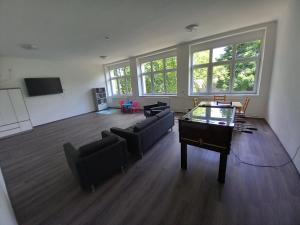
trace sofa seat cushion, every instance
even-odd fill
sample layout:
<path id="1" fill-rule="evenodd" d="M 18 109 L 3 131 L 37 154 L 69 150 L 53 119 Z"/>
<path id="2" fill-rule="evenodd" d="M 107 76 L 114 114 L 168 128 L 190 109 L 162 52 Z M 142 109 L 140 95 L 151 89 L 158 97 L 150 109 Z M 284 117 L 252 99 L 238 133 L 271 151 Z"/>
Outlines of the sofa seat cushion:
<path id="1" fill-rule="evenodd" d="M 168 108 L 155 115 L 156 117 L 161 118 L 165 116 L 169 113 L 170 113 L 170 109 Z"/>
<path id="2" fill-rule="evenodd" d="M 153 116 L 154 117 L 150 117 L 140 122 L 136 123 L 133 130 L 135 131 L 133 132 L 138 132 L 149 126 L 151 124 L 155 122 L 156 120 L 157 122 L 157 117 Z"/>
<path id="3" fill-rule="evenodd" d="M 84 157 L 94 153 L 114 143 L 118 142 L 118 138 L 115 136 L 109 136 L 102 139 L 103 140 L 93 142 L 83 146 L 79 148 L 79 155 L 80 157 Z"/>

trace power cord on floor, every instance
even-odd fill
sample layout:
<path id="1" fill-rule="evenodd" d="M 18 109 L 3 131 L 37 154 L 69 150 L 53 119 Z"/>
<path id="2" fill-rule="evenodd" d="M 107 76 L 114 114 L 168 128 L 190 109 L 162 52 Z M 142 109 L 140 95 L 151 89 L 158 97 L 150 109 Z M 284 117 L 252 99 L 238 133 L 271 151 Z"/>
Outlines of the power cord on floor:
<path id="1" fill-rule="evenodd" d="M 245 164 L 250 166 L 266 168 L 277 168 L 285 166 L 291 163 L 296 157 L 300 149 L 300 146 L 298 146 L 296 151 L 294 155 L 291 159 L 284 163 L 277 165 L 264 165 L 251 163 L 241 160 L 237 154 L 233 151 L 231 151 L 234 155 L 239 161 L 240 163 Z"/>

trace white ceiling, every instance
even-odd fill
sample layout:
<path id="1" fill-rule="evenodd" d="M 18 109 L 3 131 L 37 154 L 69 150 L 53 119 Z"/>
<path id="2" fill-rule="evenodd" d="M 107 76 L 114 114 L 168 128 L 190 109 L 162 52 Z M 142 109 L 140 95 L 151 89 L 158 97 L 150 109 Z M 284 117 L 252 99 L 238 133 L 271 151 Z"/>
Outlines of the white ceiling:
<path id="1" fill-rule="evenodd" d="M 25 0 L 0 0 L 0 54 L 5 56 L 38 58 L 47 59 L 72 59 L 100 63 L 107 63 L 152 51 L 180 43 L 246 26 L 277 19 L 282 7 L 284 7 L 286 0 L 147 0 Z M 27 51 L 18 47 L 22 43 L 30 43 L 38 46 L 38 50 Z M 196 32 L 189 33 L 184 30 L 185 25 L 196 23 L 200 25 Z M 107 59 L 103 60 L 98 57 L 102 55 L 108 55 Z M 105 40 L 106 35 L 111 36 L 111 40 Z"/>

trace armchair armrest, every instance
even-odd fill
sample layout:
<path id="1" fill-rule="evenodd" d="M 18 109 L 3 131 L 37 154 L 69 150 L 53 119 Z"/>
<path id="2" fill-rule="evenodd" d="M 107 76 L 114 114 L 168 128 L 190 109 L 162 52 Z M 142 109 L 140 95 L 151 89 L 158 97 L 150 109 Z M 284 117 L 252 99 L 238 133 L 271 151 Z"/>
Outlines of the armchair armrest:
<path id="1" fill-rule="evenodd" d="M 79 156 L 79 152 L 74 147 L 71 143 L 65 143 L 63 146 L 66 159 L 69 166 L 73 175 L 78 179 L 79 179 L 79 175 L 77 171 L 76 164 L 78 162 Z"/>
<path id="2" fill-rule="evenodd" d="M 110 136 L 114 136 L 118 138 L 119 142 L 121 142 L 122 147 L 124 155 L 124 156 L 127 162 L 128 155 L 127 154 L 127 143 L 126 139 L 114 133 L 107 131 L 102 131 L 101 135 L 103 139 L 104 138 Z"/>
<path id="3" fill-rule="evenodd" d="M 154 107 L 157 107 L 159 105 L 157 104 L 151 104 L 153 105 L 148 105 L 144 106 L 144 110 L 149 110 Z"/>
<path id="4" fill-rule="evenodd" d="M 160 110 L 160 111 L 164 110 L 168 108 L 170 108 L 170 106 L 159 106 L 151 108 L 151 111 L 156 110 Z"/>

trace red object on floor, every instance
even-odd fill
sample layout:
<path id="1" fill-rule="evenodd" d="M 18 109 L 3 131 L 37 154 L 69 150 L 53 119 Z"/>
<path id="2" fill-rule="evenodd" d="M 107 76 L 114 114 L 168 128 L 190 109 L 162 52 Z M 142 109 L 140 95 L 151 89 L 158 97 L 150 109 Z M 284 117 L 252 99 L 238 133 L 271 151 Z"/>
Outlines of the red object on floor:
<path id="1" fill-rule="evenodd" d="M 124 100 L 120 100 L 119 103 L 121 108 L 121 112 L 124 112 L 124 106 L 123 106 L 125 101 Z"/>
<path id="2" fill-rule="evenodd" d="M 139 112 L 140 108 L 140 103 L 136 101 L 133 101 L 131 108 L 131 112 Z"/>

